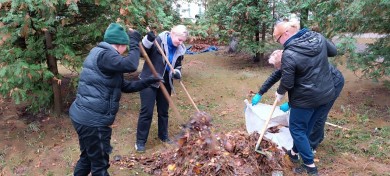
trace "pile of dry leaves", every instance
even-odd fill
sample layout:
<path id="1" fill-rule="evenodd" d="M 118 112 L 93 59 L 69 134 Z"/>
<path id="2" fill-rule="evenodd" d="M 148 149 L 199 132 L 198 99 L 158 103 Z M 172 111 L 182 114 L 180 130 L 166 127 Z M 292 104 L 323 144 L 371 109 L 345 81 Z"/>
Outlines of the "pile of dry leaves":
<path id="1" fill-rule="evenodd" d="M 277 149 L 276 145 L 264 138 L 260 144 L 261 148 L 266 150 L 272 154 L 268 157 L 255 151 L 255 146 L 259 136 L 258 132 L 250 135 L 245 132 L 239 131 L 233 131 L 226 134 L 213 134 L 212 131 L 211 117 L 205 113 L 201 112 L 194 115 L 188 123 L 183 126 L 182 133 L 176 142 L 177 146 L 169 150 L 163 152 L 155 153 L 149 157 L 123 157 L 117 158 L 111 163 L 114 165 L 119 165 L 123 167 L 132 167 L 136 164 L 140 164 L 147 173 L 154 175 L 256 175 L 269 174 L 275 171 L 282 171 L 290 165 L 284 161 L 284 151 Z"/>
<path id="2" fill-rule="evenodd" d="M 191 48 L 190 47 L 190 51 L 195 52 L 199 52 L 204 50 L 210 47 L 210 45 L 206 44 L 193 44 Z"/>

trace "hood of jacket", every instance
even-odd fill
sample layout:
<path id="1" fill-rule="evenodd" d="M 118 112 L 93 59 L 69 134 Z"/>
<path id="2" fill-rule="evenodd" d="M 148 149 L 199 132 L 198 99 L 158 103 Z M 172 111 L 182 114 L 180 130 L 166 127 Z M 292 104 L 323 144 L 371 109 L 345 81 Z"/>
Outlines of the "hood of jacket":
<path id="1" fill-rule="evenodd" d="M 284 43 L 285 48 L 302 54 L 311 57 L 318 55 L 321 52 L 325 42 L 323 42 L 324 38 L 319 35 L 318 33 L 311 31 L 306 30 L 308 29 L 303 29 L 286 41 L 285 45 Z"/>

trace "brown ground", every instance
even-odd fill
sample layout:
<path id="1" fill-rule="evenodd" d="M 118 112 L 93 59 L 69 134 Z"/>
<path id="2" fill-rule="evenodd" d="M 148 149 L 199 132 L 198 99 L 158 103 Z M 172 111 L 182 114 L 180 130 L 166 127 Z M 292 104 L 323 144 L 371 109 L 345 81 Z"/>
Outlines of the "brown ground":
<path id="1" fill-rule="evenodd" d="M 19 118 L 18 106 L 14 106 L 9 99 L 0 99 L 0 175 L 72 175 L 72 171 L 79 154 L 77 136 L 66 113 L 62 118 L 56 118 L 49 115 L 41 115 L 37 117 L 38 121 L 30 122 L 34 117 L 27 115 L 23 118 Z M 213 117 L 212 122 L 215 132 L 226 133 L 235 130 L 245 130 L 244 109 L 244 99 L 248 99 L 251 91 L 255 93 L 274 68 L 268 66 L 262 67 L 252 62 L 249 56 L 241 55 L 225 55 L 220 51 L 186 56 L 183 67 L 183 82 L 198 108 L 208 113 Z M 362 114 L 368 109 L 372 109 L 368 115 L 370 121 L 363 127 L 370 131 L 377 127 L 385 127 L 390 125 L 390 104 L 389 91 L 379 84 L 366 80 L 359 80 L 352 72 L 340 67 L 346 79 L 346 84 L 329 117 L 329 122 L 348 121 L 343 126 L 353 129 L 361 128 L 357 121 L 357 115 Z M 367 157 L 339 149 L 329 144 L 334 136 L 328 136 L 317 151 L 318 166 L 322 175 L 385 175 L 390 173 L 388 153 L 384 158 Z M 139 94 L 123 94 L 120 109 L 113 127 L 112 144 L 114 148 L 112 158 L 116 155 L 128 156 L 135 155 L 134 148 L 136 125 L 140 105 Z M 172 138 L 179 133 L 181 124 L 185 124 L 195 110 L 180 85 L 176 82 L 176 93 L 172 97 L 182 118 L 180 120 L 172 111 L 169 129 Z M 167 147 L 157 140 L 157 126 L 154 118 L 149 137 L 146 155 L 163 150 Z M 113 175 L 145 175 L 141 168 L 135 167 L 131 170 L 117 166 L 112 166 L 109 171 Z M 271 104 L 276 85 L 264 97 L 262 102 Z M 327 126 L 327 131 L 334 132 L 335 128 Z M 326 154 L 330 149 L 336 154 L 330 155 Z"/>

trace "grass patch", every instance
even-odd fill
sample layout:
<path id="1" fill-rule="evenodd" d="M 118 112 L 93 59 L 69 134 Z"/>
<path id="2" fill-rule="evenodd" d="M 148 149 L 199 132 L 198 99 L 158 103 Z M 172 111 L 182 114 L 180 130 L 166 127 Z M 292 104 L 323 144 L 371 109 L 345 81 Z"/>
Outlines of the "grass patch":
<path id="1" fill-rule="evenodd" d="M 5 167 L 7 162 L 6 163 L 6 158 L 7 152 L 9 149 L 9 147 L 5 147 L 4 150 L 3 148 L 1 152 L 0 150 L 0 170 L 1 170 Z"/>
<path id="2" fill-rule="evenodd" d="M 328 154 L 337 155 L 340 153 L 351 153 L 366 157 L 368 157 L 389 162 L 390 158 L 390 139 L 390 127 L 384 127 L 372 130 L 361 128 L 357 130 L 344 131 L 340 129 L 336 129 L 331 132 L 327 135 L 332 136 L 331 140 L 327 140 L 327 145 L 331 146 L 333 147 L 325 147 Z"/>
<path id="3" fill-rule="evenodd" d="M 341 118 L 343 119 L 333 119 L 332 118 L 331 123 L 335 123 L 334 124 L 342 126 L 350 123 L 350 120 L 345 118 Z"/>
<path id="4" fill-rule="evenodd" d="M 344 106 L 345 105 L 341 105 L 341 109 L 343 113 L 343 116 L 346 117 L 352 117 L 353 115 L 353 113 L 350 105 Z"/>
<path id="5" fill-rule="evenodd" d="M 39 122 L 33 122 L 29 124 L 28 127 L 27 132 L 39 132 L 40 130 L 40 126 Z"/>

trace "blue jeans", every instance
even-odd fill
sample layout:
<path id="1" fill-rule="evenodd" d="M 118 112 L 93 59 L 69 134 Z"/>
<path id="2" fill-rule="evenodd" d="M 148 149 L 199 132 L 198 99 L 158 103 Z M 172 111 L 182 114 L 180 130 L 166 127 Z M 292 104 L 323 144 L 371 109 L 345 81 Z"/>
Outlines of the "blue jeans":
<path id="1" fill-rule="evenodd" d="M 314 108 L 295 108 L 291 107 L 290 114 L 289 128 L 291 135 L 293 139 L 293 146 L 292 150 L 296 153 L 299 153 L 302 159 L 304 164 L 309 165 L 314 163 L 314 155 L 311 149 L 309 141 L 309 136 L 317 119 L 319 113 L 323 112 L 327 104 Z"/>
<path id="2" fill-rule="evenodd" d="M 72 121 L 74 127 L 78 135 L 80 148 L 81 152 L 80 157 L 76 165 L 74 172 L 74 176 L 87 176 L 90 172 L 94 176 L 108 176 L 109 174 L 107 170 L 110 166 L 109 161 L 109 154 L 111 153 L 112 149 L 110 142 L 112 131 L 111 127 L 91 127 L 76 123 L 76 122 Z"/>
<path id="3" fill-rule="evenodd" d="M 344 85 L 344 78 L 342 77 L 340 78 L 339 79 L 339 83 L 336 84 L 335 89 L 335 98 L 324 106 L 318 114 L 318 117 L 316 117 L 317 121 L 316 121 L 310 134 L 309 138 L 310 146 L 314 151 L 323 140 L 324 138 L 324 134 L 325 122 L 326 124 L 328 114 L 337 98 L 342 90 Z"/>

